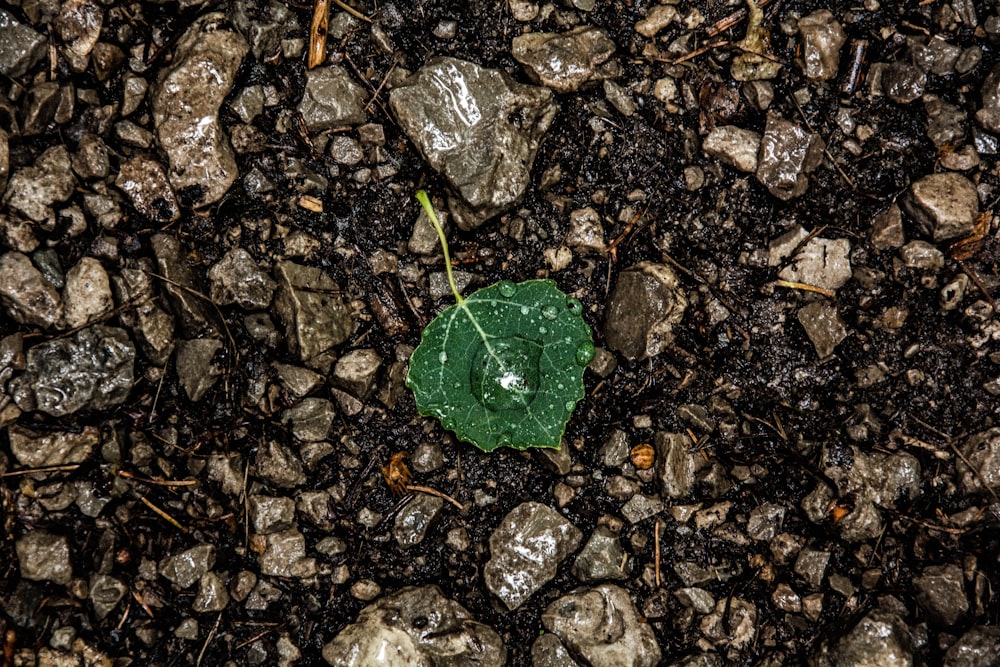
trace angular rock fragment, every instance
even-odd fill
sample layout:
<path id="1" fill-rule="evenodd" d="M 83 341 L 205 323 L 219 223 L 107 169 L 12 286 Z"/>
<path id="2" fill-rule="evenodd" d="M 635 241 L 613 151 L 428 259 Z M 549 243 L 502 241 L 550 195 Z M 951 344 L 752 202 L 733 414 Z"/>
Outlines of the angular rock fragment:
<path id="1" fill-rule="evenodd" d="M 53 205 L 68 200 L 77 184 L 72 172 L 69 152 L 65 146 L 59 145 L 45 150 L 31 166 L 18 169 L 10 179 L 3 202 L 13 210 L 36 222 L 54 222 L 54 214 Z"/>
<path id="2" fill-rule="evenodd" d="M 66 537 L 53 534 L 37 528 L 27 533 L 16 542 L 16 548 L 21 574 L 26 579 L 36 581 L 51 581 L 64 585 L 69 584 L 72 579 L 72 567 L 69 543 Z"/>
<path id="3" fill-rule="evenodd" d="M 207 543 L 202 543 L 175 555 L 164 558 L 159 565 L 159 573 L 181 589 L 189 588 L 214 566 L 216 554 L 216 549 L 214 545 Z"/>
<path id="4" fill-rule="evenodd" d="M 823 359 L 832 354 L 836 347 L 847 335 L 847 331 L 834 303 L 826 301 L 814 301 L 802 307 L 796 316 L 815 348 L 819 358 Z"/>
<path id="5" fill-rule="evenodd" d="M 1000 64 L 997 64 L 990 72 L 984 80 L 980 91 L 982 106 L 975 114 L 976 121 L 989 132 L 1000 133 Z"/>
<path id="6" fill-rule="evenodd" d="M 211 295 L 213 302 L 219 305 L 237 304 L 247 310 L 263 310 L 268 308 L 272 299 L 276 284 L 265 272 L 261 270 L 247 251 L 241 248 L 234 248 L 209 270 L 208 275 L 211 282 Z"/>
<path id="7" fill-rule="evenodd" d="M 345 69 L 338 66 L 332 67 L 318 67 L 307 72 L 304 96 L 298 107 L 305 123 L 311 133 L 333 128 L 365 123 L 368 117 L 364 109 L 367 96 L 366 91 L 354 81 Z"/>
<path id="8" fill-rule="evenodd" d="M 925 176 L 913 183 L 907 196 L 903 198 L 904 209 L 916 220 L 922 233 L 933 238 L 936 243 L 969 235 L 973 231 L 979 211 L 979 199 L 974 183 L 960 174 L 947 172 Z"/>
<path id="9" fill-rule="evenodd" d="M 176 342 L 176 369 L 181 385 L 192 402 L 199 402 L 217 381 L 224 371 L 215 361 L 216 354 L 224 347 L 222 341 L 214 338 L 202 338 L 204 339 L 182 340 Z"/>
<path id="10" fill-rule="evenodd" d="M 114 307 L 114 303 L 108 275 L 100 261 L 92 257 L 84 257 L 67 272 L 65 286 L 63 290 L 63 298 L 66 326 L 70 328 L 79 328 L 98 320 L 112 311 Z"/>
<path id="11" fill-rule="evenodd" d="M 755 132 L 734 126 L 718 126 L 705 137 L 702 144 L 702 150 L 708 154 L 744 172 L 752 173 L 757 170 L 758 160 L 757 156 L 760 145 L 760 135 Z"/>
<path id="12" fill-rule="evenodd" d="M 43 275 L 27 256 L 19 252 L 13 251 L 0 256 L 0 304 L 11 318 L 23 324 L 51 329 L 62 322 L 64 311 L 63 304 L 58 291 Z"/>
<path id="13" fill-rule="evenodd" d="M 586 85 L 608 78 L 615 78 L 621 74 L 621 66 L 612 57 L 616 47 L 604 31 L 591 26 L 580 26 L 564 33 L 527 33 L 514 38 L 511 51 L 514 58 L 524 66 L 533 80 L 559 93 L 567 93 L 575 91 Z"/>
<path id="14" fill-rule="evenodd" d="M 819 136 L 806 130 L 774 113 L 768 113 L 764 134 L 761 141 L 756 177 L 774 196 L 786 201 L 804 194 L 808 187 L 809 182 L 808 175 L 819 166 L 823 158 L 824 143 Z"/>
<path id="15" fill-rule="evenodd" d="M 205 297 L 195 273 L 187 263 L 186 252 L 175 237 L 167 234 L 156 234 L 150 241 L 157 260 L 157 273 L 165 278 L 162 282 L 163 290 L 167 293 L 172 311 L 177 318 L 181 333 L 191 339 L 197 338 L 204 333 L 218 333 L 214 324 L 216 317 Z"/>
<path id="16" fill-rule="evenodd" d="M 84 427 L 79 433 L 67 432 L 38 432 L 12 424 L 8 430 L 11 453 L 24 467 L 33 468 L 82 463 L 91 457 L 100 443 L 99 429 L 93 426 Z"/>
<path id="17" fill-rule="evenodd" d="M 169 313 L 159 306 L 149 274 L 145 271 L 133 268 L 124 268 L 113 279 L 114 287 L 119 303 L 130 306 L 122 310 L 119 315 L 122 321 L 133 333 L 142 351 L 156 365 L 161 366 L 166 363 L 174 349 L 174 319 Z"/>
<path id="18" fill-rule="evenodd" d="M 666 265 L 647 262 L 641 262 L 622 271 L 606 308 L 604 332 L 608 347 L 620 353 L 632 362 L 660 354 L 673 340 L 673 326 L 680 322 L 688 303 L 686 296 L 673 271 Z"/>
<path id="19" fill-rule="evenodd" d="M 989 489 L 1000 490 L 1000 427 L 994 427 L 989 429 L 970 435 L 961 446 L 962 456 L 956 463 L 960 486 L 965 493 L 986 493 Z"/>
<path id="20" fill-rule="evenodd" d="M 170 163 L 169 179 L 186 203 L 199 208 L 220 200 L 238 176 L 238 170 L 230 143 L 222 128 L 218 115 L 221 104 L 232 88 L 239 68 L 250 47 L 238 32 L 225 28 L 226 16 L 221 13 L 209 13 L 198 18 L 181 37 L 176 46 L 172 64 L 162 75 L 152 97 L 152 111 L 159 145 L 168 155 Z"/>
<path id="21" fill-rule="evenodd" d="M 306 363 L 329 351 L 346 340 L 350 335 L 352 327 L 351 314 L 340 295 L 340 287 L 319 268 L 284 261 L 276 263 L 274 275 L 278 285 L 273 307 L 285 325 L 288 345 Z"/>
<path id="22" fill-rule="evenodd" d="M 0 8 L 0 73 L 11 78 L 16 78 L 23 75 L 45 56 L 47 39 L 29 26 L 18 22 L 12 14 Z"/>
<path id="23" fill-rule="evenodd" d="M 135 156 L 122 163 L 114 184 L 127 195 L 136 211 L 155 224 L 163 225 L 177 220 L 181 215 L 174 192 L 159 162 L 144 156 Z"/>
<path id="24" fill-rule="evenodd" d="M 390 105 L 402 128 L 415 144 L 431 167 L 444 176 L 458 196 L 448 202 L 457 225 L 466 230 L 475 228 L 491 217 L 513 206 L 521 197 L 530 183 L 530 171 L 542 136 L 550 125 L 558 109 L 549 89 L 519 84 L 501 71 L 486 69 L 469 62 L 445 57 L 431 60 L 390 94 Z"/>
<path id="25" fill-rule="evenodd" d="M 846 40 L 846 36 L 840 24 L 829 10 L 820 9 L 798 20 L 798 29 L 802 39 L 801 69 L 806 78 L 815 81 L 827 80 L 836 76 L 839 68 L 840 50 Z"/>
<path id="26" fill-rule="evenodd" d="M 846 634 L 823 641 L 817 651 L 810 656 L 808 663 L 810 667 L 841 667 L 845 665 L 880 665 L 884 667 L 905 667 L 918 664 L 912 636 L 905 621 L 896 614 L 882 609 L 876 609 L 865 616 Z"/>

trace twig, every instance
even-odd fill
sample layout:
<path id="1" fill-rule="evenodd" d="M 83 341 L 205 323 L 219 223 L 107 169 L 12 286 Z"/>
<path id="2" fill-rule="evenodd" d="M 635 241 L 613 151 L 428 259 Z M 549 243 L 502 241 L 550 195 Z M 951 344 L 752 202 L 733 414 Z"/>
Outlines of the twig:
<path id="1" fill-rule="evenodd" d="M 783 280 L 774 281 L 776 286 L 813 292 L 821 294 L 830 298 L 835 298 L 836 294 L 834 291 L 803 283 Z"/>
<path id="2" fill-rule="evenodd" d="M 661 558 L 660 553 L 660 521 L 656 520 L 654 523 L 654 548 L 655 556 L 654 565 L 655 583 L 658 588 L 661 584 L 661 571 L 660 562 Z"/>
<path id="3" fill-rule="evenodd" d="M 966 275 L 968 275 L 990 305 L 994 313 L 1000 312 L 995 301 L 984 284 L 976 273 L 968 268 L 962 260 L 956 258 L 956 262 Z"/>
<path id="4" fill-rule="evenodd" d="M 186 533 L 189 530 L 166 512 L 155 505 L 144 496 L 140 495 L 139 498 L 141 502 L 162 518 L 179 530 Z"/>
<path id="5" fill-rule="evenodd" d="M 43 473 L 63 471 L 71 471 L 80 468 L 80 464 L 69 464 L 67 465 L 58 465 L 36 468 L 13 471 L 0 474 L 0 478 L 12 477 L 37 473 Z"/>
<path id="6" fill-rule="evenodd" d="M 329 6 L 329 0 L 315 0 L 310 32 L 310 38 L 307 64 L 307 68 L 311 69 L 323 63 L 326 57 L 326 50 L 328 30 Z"/>
<path id="7" fill-rule="evenodd" d="M 138 481 L 146 484 L 172 487 L 193 486 L 198 484 L 198 481 L 194 479 L 173 481 L 151 478 L 146 478 L 123 470 L 118 471 L 119 476 Z"/>
<path id="8" fill-rule="evenodd" d="M 332 0 L 335 5 L 355 17 L 366 22 L 371 23 L 372 19 L 346 4 L 341 0 Z"/>
<path id="9" fill-rule="evenodd" d="M 455 506 L 461 511 L 463 511 L 464 507 L 461 503 L 450 496 L 430 487 L 418 485 L 412 485 L 408 484 L 403 487 L 410 492 L 419 492 L 439 497 L 449 502 Z"/>
<path id="10" fill-rule="evenodd" d="M 199 653 L 196 663 L 196 667 L 200 667 L 205 653 L 210 642 L 211 642 L 215 635 L 221 622 L 222 612 L 220 611 L 213 626 L 206 639 Z"/>

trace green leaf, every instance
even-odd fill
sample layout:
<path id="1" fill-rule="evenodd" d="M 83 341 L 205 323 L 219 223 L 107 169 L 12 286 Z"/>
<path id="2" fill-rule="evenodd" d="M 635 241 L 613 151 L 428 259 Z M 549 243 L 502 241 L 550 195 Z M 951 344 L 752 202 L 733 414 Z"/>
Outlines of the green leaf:
<path id="1" fill-rule="evenodd" d="M 406 385 L 413 391 L 420 415 L 437 417 L 442 425 L 460 438 L 490 452 L 500 445 L 523 449 L 531 447 L 558 448 L 568 420 L 584 392 L 582 372 L 595 353 L 590 330 L 582 318 L 580 302 L 562 293 L 552 280 L 531 280 L 517 284 L 506 280 L 479 290 L 444 311 L 424 329 L 421 342 L 412 355 Z"/>

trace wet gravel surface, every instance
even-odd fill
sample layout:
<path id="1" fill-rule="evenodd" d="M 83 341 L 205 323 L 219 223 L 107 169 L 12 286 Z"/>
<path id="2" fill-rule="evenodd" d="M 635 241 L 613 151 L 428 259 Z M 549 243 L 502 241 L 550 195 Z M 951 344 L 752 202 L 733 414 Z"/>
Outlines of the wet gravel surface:
<path id="1" fill-rule="evenodd" d="M 272 2 L 173 3 L 24 0 L 0 9 L 0 626 L 5 666 L 77 664 L 368 664 L 387 645 L 401 664 L 608 665 L 991 665 L 999 651 L 1000 481 L 1000 235 L 995 217 L 1000 147 L 1000 11 L 992 2 L 801 2 L 664 4 L 606 1 L 356 4 L 357 18 L 333 4 L 318 67 L 307 69 L 313 6 Z M 451 301 L 437 239 L 413 194 L 421 187 L 445 215 L 452 260 L 465 294 L 502 280 L 550 279 L 579 302 L 597 348 L 559 450 L 478 450 L 419 413 L 403 379 L 421 331 Z"/>

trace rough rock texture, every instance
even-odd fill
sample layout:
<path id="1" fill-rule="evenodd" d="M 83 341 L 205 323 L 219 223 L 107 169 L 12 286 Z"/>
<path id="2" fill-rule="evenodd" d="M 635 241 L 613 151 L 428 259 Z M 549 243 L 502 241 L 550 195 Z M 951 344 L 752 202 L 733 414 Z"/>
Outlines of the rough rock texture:
<path id="1" fill-rule="evenodd" d="M 402 667 L 408 665 L 480 665 L 484 667 L 501 667 L 506 664 L 507 652 L 499 636 L 489 627 L 474 620 L 463 606 L 444 596 L 437 586 L 407 587 L 383 597 L 362 609 L 354 623 L 348 626 L 323 648 L 323 657 L 328 664 L 340 667 L 363 667 L 376 664 L 388 667 Z"/>
<path id="2" fill-rule="evenodd" d="M 31 166 L 19 169 L 11 176 L 3 202 L 13 210 L 36 222 L 51 221 L 54 217 L 53 205 L 65 201 L 72 194 L 76 181 L 70 168 L 70 156 L 65 146 L 59 145 L 45 150 Z"/>
<path id="3" fill-rule="evenodd" d="M 67 538 L 40 529 L 29 532 L 17 541 L 16 548 L 22 576 L 26 579 L 37 581 L 50 581 L 64 585 L 69 584 L 72 578 L 72 566 L 70 560 L 70 550 Z"/>
<path id="4" fill-rule="evenodd" d="M 797 314 L 797 318 L 816 349 L 817 356 L 821 359 L 828 357 L 848 334 L 846 327 L 838 312 L 835 304 L 828 301 L 814 301 L 802 307 Z"/>
<path id="5" fill-rule="evenodd" d="M 340 296 L 340 287 L 319 268 L 284 261 L 276 264 L 274 272 L 278 286 L 275 298 L 274 309 L 285 324 L 288 344 L 303 362 L 307 362 L 330 350 L 347 339 L 351 332 L 352 323 L 350 313 Z"/>
<path id="6" fill-rule="evenodd" d="M 898 615 L 880 609 L 871 612 L 861 619 L 853 629 L 833 642 L 824 642 L 809 660 L 810 667 L 840 667 L 846 665 L 889 667 L 915 667 L 913 640 L 906 624 Z"/>
<path id="7" fill-rule="evenodd" d="M 59 417 L 82 410 L 100 410 L 120 404 L 125 401 L 132 387 L 135 350 L 124 329 L 95 325 L 81 330 L 71 336 L 40 343 L 27 351 L 27 370 L 11 382 L 11 390 L 15 401 L 21 409 L 26 411 L 37 410 Z"/>
<path id="8" fill-rule="evenodd" d="M 798 29 L 802 39 L 802 71 L 807 78 L 814 81 L 820 81 L 830 79 L 836 76 L 839 68 L 840 50 L 846 40 L 846 36 L 840 24 L 829 10 L 820 9 L 798 20 Z"/>
<path id="9" fill-rule="evenodd" d="M 961 446 L 963 456 L 956 464 L 960 483 L 965 493 L 985 493 L 987 489 L 1000 490 L 1000 427 L 995 427 L 984 431 L 970 435 Z"/>
<path id="10" fill-rule="evenodd" d="M 461 229 L 473 229 L 491 217 L 511 207 L 521 198 L 530 181 L 530 171 L 542 136 L 550 125 L 558 109 L 548 89 L 519 84 L 504 73 L 452 58 L 434 58 L 390 94 L 390 105 L 400 125 L 430 165 L 445 177 L 458 196 L 448 202 L 456 222 Z"/>
<path id="11" fill-rule="evenodd" d="M 135 156 L 122 163 L 114 184 L 128 196 L 134 208 L 143 216 L 152 222 L 161 225 L 176 221 L 180 216 L 180 209 L 174 192 L 161 164 L 155 160 L 144 156 Z"/>
<path id="12" fill-rule="evenodd" d="M 975 186 L 971 181 L 960 174 L 948 172 L 928 175 L 913 183 L 909 195 L 903 199 L 904 208 L 917 222 L 922 233 L 932 237 L 935 242 L 945 241 L 970 234 L 974 228 L 979 209 L 979 201 Z"/>
<path id="13" fill-rule="evenodd" d="M 756 132 L 733 126 L 727 125 L 714 128 L 704 139 L 702 143 L 702 150 L 708 154 L 744 172 L 752 173 L 757 170 L 758 160 L 758 153 L 761 136 Z"/>
<path id="14" fill-rule="evenodd" d="M 0 10 L 0 73 L 8 77 L 16 78 L 22 76 L 37 62 L 45 56 L 46 50 L 46 38 L 31 28 L 17 21 L 12 14 L 4 10 Z"/>
<path id="15" fill-rule="evenodd" d="M 584 86 L 604 79 L 618 77 L 621 72 L 621 66 L 611 58 L 617 48 L 604 31 L 590 26 L 580 26 L 564 33 L 546 33 L 532 32 L 514 38 L 512 42 L 512 56 L 523 65 L 533 80 L 559 93 L 573 92 Z"/>
<path id="16" fill-rule="evenodd" d="M 99 430 L 93 426 L 87 426 L 78 433 L 68 432 L 36 432 L 13 424 L 8 431 L 11 453 L 24 466 L 30 468 L 81 463 L 89 459 L 100 443 Z"/>
<path id="17" fill-rule="evenodd" d="M 366 91 L 355 82 L 344 68 L 335 66 L 317 68 L 307 72 L 305 92 L 298 108 L 309 130 L 313 132 L 339 127 L 364 123 L 367 119 L 367 114 L 364 109 L 366 102 Z"/>
<path id="18" fill-rule="evenodd" d="M 211 13 L 198 18 L 178 41 L 172 65 L 163 75 L 152 96 L 152 108 L 159 145 L 168 155 L 170 162 L 169 179 L 185 201 L 197 208 L 220 200 L 239 175 L 232 149 L 218 119 L 219 110 L 223 100 L 232 88 L 237 72 L 249 48 L 241 34 L 225 28 L 226 16 L 221 13 Z"/>
<path id="19" fill-rule="evenodd" d="M 688 303 L 686 296 L 671 268 L 666 265 L 647 262 L 640 262 L 622 272 L 608 302 L 604 333 L 609 348 L 621 353 L 630 362 L 658 355 L 673 341 L 673 326 L 680 322 Z"/>
<path id="20" fill-rule="evenodd" d="M 756 176 L 759 182 L 765 186 L 772 195 L 786 201 L 804 194 L 809 184 L 808 175 L 822 162 L 824 143 L 819 136 L 806 130 L 774 113 L 769 113 L 760 146 Z"/>
<path id="21" fill-rule="evenodd" d="M 53 328 L 63 320 L 63 305 L 59 293 L 55 288 L 32 263 L 27 256 L 19 252 L 9 252 L 0 257 L 0 303 L 9 316 L 20 323 L 47 328 Z"/>
<path id="22" fill-rule="evenodd" d="M 100 261 L 92 257 L 84 257 L 72 268 L 67 273 L 65 286 L 63 290 L 63 299 L 65 311 L 65 325 L 70 328 L 79 328 L 96 321 L 111 312 L 114 306 L 108 275 Z"/>

